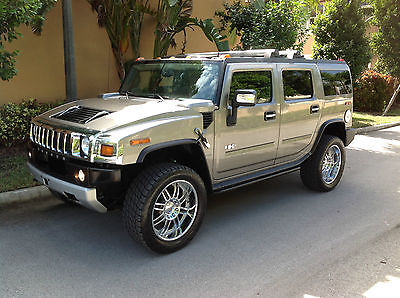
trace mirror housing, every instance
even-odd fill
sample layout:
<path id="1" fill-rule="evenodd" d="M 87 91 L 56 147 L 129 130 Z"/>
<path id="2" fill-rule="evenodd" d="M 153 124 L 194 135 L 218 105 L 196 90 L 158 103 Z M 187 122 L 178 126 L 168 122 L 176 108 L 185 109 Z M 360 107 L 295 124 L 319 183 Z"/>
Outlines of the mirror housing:
<path id="1" fill-rule="evenodd" d="M 228 115 L 227 120 L 227 124 L 228 126 L 232 126 L 236 124 L 237 122 L 237 110 L 239 106 L 254 106 L 256 103 L 257 95 L 257 91 L 252 89 L 239 89 L 235 91 L 234 96 L 232 102 L 232 111 L 230 115 Z"/>

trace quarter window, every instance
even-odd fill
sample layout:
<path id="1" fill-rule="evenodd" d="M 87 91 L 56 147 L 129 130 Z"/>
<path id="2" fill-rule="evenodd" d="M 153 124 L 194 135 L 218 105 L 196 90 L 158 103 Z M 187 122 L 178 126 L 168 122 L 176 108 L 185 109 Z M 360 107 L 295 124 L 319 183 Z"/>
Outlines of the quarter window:
<path id="1" fill-rule="evenodd" d="M 320 71 L 322 79 L 324 91 L 324 95 L 327 96 L 335 95 L 350 94 L 352 93 L 350 74 L 347 70 L 322 70 Z"/>
<path id="2" fill-rule="evenodd" d="M 282 72 L 285 100 L 292 100 L 301 99 L 312 98 L 313 94 L 312 79 L 311 71 L 307 70 L 284 70 Z"/>
<path id="3" fill-rule="evenodd" d="M 272 98 L 272 75 L 271 71 L 243 71 L 239 72 L 233 72 L 229 98 L 231 104 L 235 91 L 241 89 L 252 89 L 257 91 L 257 103 L 264 103 L 271 102 Z"/>

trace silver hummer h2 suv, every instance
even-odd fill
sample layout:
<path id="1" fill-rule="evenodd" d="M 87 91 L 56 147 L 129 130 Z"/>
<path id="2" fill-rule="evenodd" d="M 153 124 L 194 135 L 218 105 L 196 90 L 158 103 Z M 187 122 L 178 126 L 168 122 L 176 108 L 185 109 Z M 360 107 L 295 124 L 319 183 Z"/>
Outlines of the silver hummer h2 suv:
<path id="1" fill-rule="evenodd" d="M 305 185 L 315 191 L 330 191 L 340 182 L 345 164 L 345 147 L 353 140 L 352 119 L 353 98 L 350 71 L 346 63 L 341 61 L 308 60 L 293 51 L 254 50 L 211 53 L 200 53 L 150 60 L 140 59 L 133 64 L 118 93 L 105 94 L 98 98 L 76 101 L 62 105 L 33 119 L 30 132 L 29 167 L 35 179 L 42 183 L 63 200 L 76 203 L 100 212 L 120 207 L 128 234 L 149 248 L 159 253 L 169 253 L 186 245 L 198 231 L 206 210 L 207 196 L 212 193 L 224 191 L 268 178 L 298 170 Z"/>

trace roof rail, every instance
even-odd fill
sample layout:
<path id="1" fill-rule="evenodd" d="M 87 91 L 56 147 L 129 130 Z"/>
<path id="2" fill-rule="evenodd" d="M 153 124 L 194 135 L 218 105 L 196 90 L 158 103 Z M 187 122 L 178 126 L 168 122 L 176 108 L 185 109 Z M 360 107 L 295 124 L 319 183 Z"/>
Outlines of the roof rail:
<path id="1" fill-rule="evenodd" d="M 298 58 L 305 58 L 299 51 L 290 49 L 283 51 L 279 51 L 276 49 L 258 49 L 256 50 L 232 51 L 215 52 L 211 52 L 191 53 L 181 56 L 186 57 L 193 57 L 210 58 L 221 57 L 227 55 L 233 58 L 235 57 L 239 57 L 243 58 L 248 57 L 257 57 L 270 58 L 275 57 L 291 59 Z M 182 55 L 177 55 L 174 57 L 179 57 Z"/>
<path id="2" fill-rule="evenodd" d="M 302 54 L 297 50 L 287 49 L 288 50 L 280 51 L 279 50 L 279 55 L 284 57 L 288 59 L 300 58 L 304 58 L 304 55 Z"/>

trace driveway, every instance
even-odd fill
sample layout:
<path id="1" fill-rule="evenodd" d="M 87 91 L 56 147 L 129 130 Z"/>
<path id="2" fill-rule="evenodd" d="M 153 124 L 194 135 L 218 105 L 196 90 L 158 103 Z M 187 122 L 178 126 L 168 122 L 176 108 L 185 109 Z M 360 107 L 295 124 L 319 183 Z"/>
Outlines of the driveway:
<path id="1" fill-rule="evenodd" d="M 63 296 L 78 297 L 108 296 L 181 297 L 221 297 L 256 296 L 273 297 L 336 296 L 361 297 L 393 290 L 400 285 L 400 126 L 364 135 L 358 135 L 347 151 L 347 163 L 342 181 L 334 191 L 322 194 L 309 191 L 302 185 L 298 172 L 211 197 L 204 224 L 190 245 L 174 254 L 163 256 L 153 254 L 131 240 L 123 229 L 119 210 L 102 215 L 77 207 L 69 207 L 52 198 L 42 198 L 34 202 L 0 209 L 0 297 L 38 296 L 51 297 Z"/>

